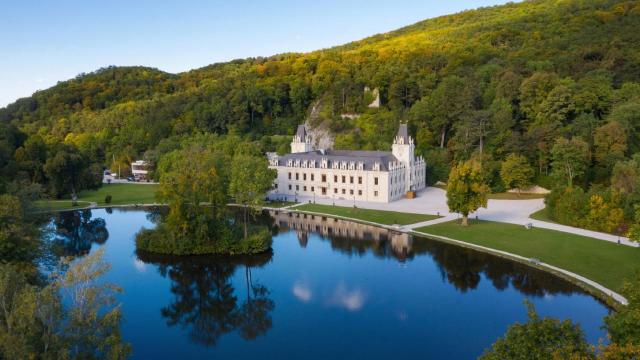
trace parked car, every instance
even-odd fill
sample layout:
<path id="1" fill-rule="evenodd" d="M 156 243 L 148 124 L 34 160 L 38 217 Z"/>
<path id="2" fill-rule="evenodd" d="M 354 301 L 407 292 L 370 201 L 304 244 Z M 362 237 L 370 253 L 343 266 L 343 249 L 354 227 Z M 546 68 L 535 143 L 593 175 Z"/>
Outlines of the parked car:
<path id="1" fill-rule="evenodd" d="M 129 176 L 128 178 L 127 176 L 127 181 L 131 182 L 135 182 L 136 180 L 133 176 Z"/>

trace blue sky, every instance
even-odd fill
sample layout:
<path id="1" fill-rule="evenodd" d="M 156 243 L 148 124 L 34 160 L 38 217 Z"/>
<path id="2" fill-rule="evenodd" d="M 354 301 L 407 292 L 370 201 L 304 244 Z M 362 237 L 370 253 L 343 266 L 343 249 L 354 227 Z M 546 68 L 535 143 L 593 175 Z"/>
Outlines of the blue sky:
<path id="1" fill-rule="evenodd" d="M 144 65 L 175 73 L 230 59 L 254 56 L 266 56 L 284 52 L 302 52 L 337 45 L 378 33 L 389 31 L 424 19 L 478 7 L 506 3 L 501 0 L 452 1 L 434 0 L 361 0 L 349 1 L 331 0 L 311 2 L 287 0 L 276 1 L 232 0 L 226 1 L 102 0 L 2 0 L 0 6 L 0 107 L 83 72 L 89 72 L 108 65 Z"/>

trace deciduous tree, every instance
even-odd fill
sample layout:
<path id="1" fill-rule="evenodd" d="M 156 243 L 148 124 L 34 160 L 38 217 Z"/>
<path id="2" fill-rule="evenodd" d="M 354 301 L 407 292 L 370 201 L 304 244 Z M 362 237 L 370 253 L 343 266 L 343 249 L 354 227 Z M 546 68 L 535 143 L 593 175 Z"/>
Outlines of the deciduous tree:
<path id="1" fill-rule="evenodd" d="M 248 222 L 248 213 L 253 209 L 259 209 L 264 202 L 266 196 L 266 192 L 271 188 L 275 175 L 275 171 L 268 168 L 268 163 L 265 157 L 241 154 L 237 154 L 233 159 L 231 166 L 231 175 L 229 187 L 229 193 L 236 203 L 243 205 L 244 233 L 244 237 L 247 238 L 248 234 L 247 226 Z"/>
<path id="2" fill-rule="evenodd" d="M 532 304 L 526 301 L 528 312 L 528 321 L 524 323 L 516 323 L 510 326 L 505 335 L 496 341 L 491 348 L 486 350 L 480 358 L 484 360 L 523 359 L 589 359 L 593 357 L 589 344 L 585 341 L 585 336 L 579 325 L 574 324 L 569 320 L 562 321 L 552 318 L 540 318 Z"/>
<path id="3" fill-rule="evenodd" d="M 500 175 L 504 184 L 507 189 L 517 188 L 519 193 L 519 191 L 528 187 L 531 185 L 531 181 L 534 175 L 534 171 L 525 157 L 517 154 L 510 154 L 502 163 L 500 171 Z"/>
<path id="4" fill-rule="evenodd" d="M 468 226 L 468 214 L 475 211 L 480 207 L 487 207 L 487 194 L 489 190 L 488 186 L 482 181 L 481 164 L 473 159 L 465 162 L 462 162 L 452 168 L 448 178 L 447 189 L 447 203 L 450 211 L 462 214 L 462 226 Z"/>
<path id="5" fill-rule="evenodd" d="M 551 151 L 553 161 L 552 163 L 553 173 L 559 178 L 566 180 L 568 186 L 573 186 L 574 179 L 583 175 L 587 168 L 589 156 L 588 153 L 588 144 L 581 139 L 575 138 L 569 140 L 565 138 L 558 138 Z"/>

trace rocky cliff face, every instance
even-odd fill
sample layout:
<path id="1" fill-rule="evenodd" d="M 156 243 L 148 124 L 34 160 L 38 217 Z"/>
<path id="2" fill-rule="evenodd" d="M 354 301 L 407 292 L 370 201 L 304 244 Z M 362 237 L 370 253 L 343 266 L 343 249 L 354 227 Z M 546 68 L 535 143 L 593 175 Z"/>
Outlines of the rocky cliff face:
<path id="1" fill-rule="evenodd" d="M 319 149 L 332 149 L 334 142 L 334 136 L 329 129 L 328 122 L 321 118 L 322 101 L 318 99 L 312 106 L 305 122 L 306 127 L 314 142 L 314 148 Z"/>

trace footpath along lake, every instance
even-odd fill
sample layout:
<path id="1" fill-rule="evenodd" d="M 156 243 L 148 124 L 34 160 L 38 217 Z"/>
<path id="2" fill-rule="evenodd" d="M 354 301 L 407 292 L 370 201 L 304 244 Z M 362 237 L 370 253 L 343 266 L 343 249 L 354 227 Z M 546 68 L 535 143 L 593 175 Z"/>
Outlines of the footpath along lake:
<path id="1" fill-rule="evenodd" d="M 610 311 L 600 301 L 563 279 L 509 260 L 432 240 L 412 237 L 365 225 L 315 216 L 271 212 L 259 217 L 258 222 L 270 227 L 273 235 L 273 252 L 264 255 L 236 258 L 214 257 L 184 257 L 136 256 L 134 237 L 141 228 L 153 228 L 159 216 L 155 210 L 98 209 L 54 214 L 48 224 L 46 239 L 60 255 L 82 255 L 101 247 L 105 248 L 105 260 L 113 266 L 104 279 L 123 287 L 124 293 L 118 296 L 123 308 L 123 337 L 133 345 L 133 359 L 258 358 L 396 358 L 407 357 L 461 359 L 475 358 L 505 332 L 510 323 L 526 321 L 525 299 L 532 301 L 540 315 L 573 320 L 581 325 L 592 345 L 605 336 L 602 318 Z"/>

